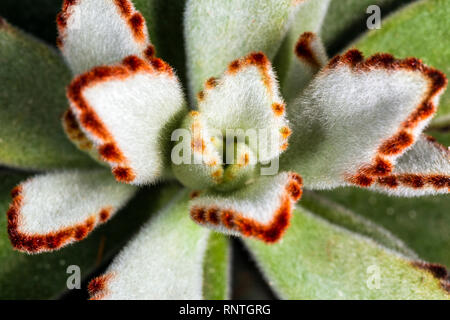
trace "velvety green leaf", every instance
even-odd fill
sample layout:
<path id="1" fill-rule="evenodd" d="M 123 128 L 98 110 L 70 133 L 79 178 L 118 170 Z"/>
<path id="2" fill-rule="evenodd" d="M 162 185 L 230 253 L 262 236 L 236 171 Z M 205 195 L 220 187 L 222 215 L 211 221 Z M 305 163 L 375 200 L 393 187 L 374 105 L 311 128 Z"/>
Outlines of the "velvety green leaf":
<path id="1" fill-rule="evenodd" d="M 295 2 L 288 0 L 268 0 L 252 1 L 230 0 L 226 1 L 220 0 L 197 0 L 187 2 L 185 14 L 185 34 L 188 68 L 188 77 L 190 82 L 191 98 L 194 98 L 196 93 L 202 89 L 204 83 L 208 78 L 220 75 L 231 61 L 244 56 L 253 51 L 263 51 L 271 60 L 277 51 L 288 28 L 290 19 L 296 10 Z"/>
<path id="2" fill-rule="evenodd" d="M 322 196 L 315 192 L 305 191 L 301 201 L 301 205 L 311 211 L 332 223 L 339 225 L 351 231 L 359 233 L 368 237 L 389 248 L 399 252 L 411 258 L 417 258 L 417 254 L 410 249 L 400 240 L 385 229 L 355 213 L 345 207 Z"/>
<path id="3" fill-rule="evenodd" d="M 397 58 L 413 56 L 422 59 L 424 63 L 434 67 L 442 71 L 450 78 L 450 2 L 446 0 L 428 0 L 412 4 L 383 21 L 381 30 L 372 30 L 353 44 L 367 55 L 373 54 L 377 52 L 388 52 L 394 54 Z M 450 123 L 450 90 L 447 90 L 441 98 L 437 114 L 432 123 L 433 126 L 448 126 Z"/>
<path id="4" fill-rule="evenodd" d="M 62 0 L 19 0 L 2 0 L 0 4 L 0 16 L 8 20 L 11 24 L 15 25 L 39 38 L 44 40 L 50 44 L 55 44 L 57 35 L 56 30 L 56 15 L 61 10 L 62 4 Z"/>
<path id="5" fill-rule="evenodd" d="M 219 183 L 223 175 L 222 160 L 219 150 L 214 143 L 208 126 L 202 115 L 197 112 L 191 112 L 185 117 L 180 126 L 186 133 L 179 136 L 175 134 L 171 137 L 177 142 L 172 151 L 172 170 L 175 176 L 182 184 L 190 188 L 200 190 L 215 186 Z M 203 147 L 195 147 L 196 144 Z"/>
<path id="6" fill-rule="evenodd" d="M 252 53 L 233 62 L 239 66 L 235 71 L 231 65 L 225 73 L 213 81 L 213 87 L 206 85 L 202 97 L 198 103 L 198 108 L 211 128 L 220 132 L 223 137 L 229 135 L 228 130 L 259 130 L 264 131 L 266 136 L 262 139 L 250 139 L 247 143 L 258 158 L 254 159 L 260 162 L 267 162 L 277 157 L 286 147 L 287 138 L 290 133 L 285 113 L 284 101 L 280 94 L 275 74 L 267 57 L 260 53 Z M 244 135 L 249 133 L 235 133 L 241 143 L 245 140 Z"/>
<path id="7" fill-rule="evenodd" d="M 287 110 L 291 128 L 294 133 L 290 138 L 288 150 L 281 156 L 280 167 L 284 170 L 295 171 L 302 175 L 305 187 L 311 189 L 328 189 L 357 182 L 349 177 L 358 175 L 364 167 L 365 172 L 373 166 L 383 146 L 382 142 L 392 138 L 392 134 L 403 128 L 403 124 L 423 101 L 422 93 L 429 87 L 430 79 L 427 74 L 430 70 L 422 65 L 415 71 L 398 68 L 386 71 L 374 68 L 358 68 L 344 62 L 355 51 L 348 51 L 345 55 L 339 56 L 339 62 L 329 66 L 326 72 L 320 72 L 302 93 L 301 98 L 295 100 Z M 433 188 L 427 185 L 423 188 L 412 188 L 401 182 L 399 188 L 384 188 L 376 183 L 375 187 L 389 194 L 412 196 L 426 193 L 445 192 L 445 188 Z M 402 153 L 383 154 L 383 160 L 394 162 Z M 444 80 L 442 74 L 436 77 L 436 89 L 440 94 Z M 406 155 L 405 166 L 399 169 L 408 170 L 407 160 L 413 158 L 421 158 L 415 151 L 412 156 Z M 410 130 L 413 136 L 420 134 L 421 124 Z M 445 156 L 438 150 L 438 159 L 445 163 Z M 436 149 L 434 145 L 425 142 L 429 149 Z M 429 117 L 424 116 L 421 120 L 427 121 Z M 419 150 L 425 149 L 421 144 Z"/>
<path id="8" fill-rule="evenodd" d="M 322 195 L 339 203 L 351 209 L 355 212 L 377 223 L 393 233 L 418 254 L 420 258 L 433 262 L 440 263 L 450 267 L 450 235 L 449 231 L 450 225 L 450 217 L 449 213 L 450 203 L 450 197 L 446 195 L 414 198 L 404 198 L 392 197 L 361 189 L 349 188 L 343 188 L 332 191 L 327 191 L 321 192 Z"/>
<path id="9" fill-rule="evenodd" d="M 322 36 L 325 43 L 329 49 L 330 53 L 333 54 L 340 50 L 353 39 L 363 32 L 367 31 L 367 27 L 366 23 L 369 16 L 366 12 L 369 5 L 376 5 L 380 6 L 382 18 L 386 16 L 390 12 L 414 0 L 331 0 L 328 12 L 322 27 Z"/>
<path id="10" fill-rule="evenodd" d="M 193 222 L 188 214 L 188 206 L 189 194 L 185 188 L 172 198 L 171 203 L 166 206 L 144 225 L 139 232 L 116 257 L 103 275 L 91 281 L 90 289 L 91 299 L 119 300 L 126 299 L 152 300 L 157 299 L 168 300 L 177 299 L 195 300 L 202 299 L 203 281 L 203 260 L 208 244 L 209 230 L 200 227 Z M 99 287 L 94 284 L 99 280 L 105 284 Z"/>
<path id="11" fill-rule="evenodd" d="M 68 104 L 65 94 L 65 86 L 69 83 L 71 76 L 60 56 L 52 49 L 3 22 L 0 26 L 0 82 L 2 86 L 0 93 L 0 163 L 8 166 L 38 169 L 46 169 L 64 167 L 88 167 L 96 164 L 89 157 L 77 149 L 68 139 L 63 131 L 60 119 Z"/>
<path id="12" fill-rule="evenodd" d="M 34 255 L 29 255 L 13 250 L 7 234 L 6 225 L 6 212 L 11 199 L 9 195 L 10 190 L 22 180 L 26 178 L 25 174 L 20 174 L 0 172 L 0 212 L 4 213 L 0 215 L 0 299 L 45 299 L 57 297 L 66 287 L 66 279 L 71 275 L 66 273 L 67 267 L 71 265 L 78 265 L 81 269 L 82 278 L 88 277 L 93 268 L 97 267 L 104 261 L 111 257 L 148 218 L 151 214 L 155 212 L 168 202 L 179 189 L 178 185 L 171 185 L 149 188 L 144 190 L 124 209 L 119 212 L 111 221 L 97 229 L 85 240 L 65 248 L 57 252 Z"/>
<path id="13" fill-rule="evenodd" d="M 161 0 L 132 0 L 135 5 L 136 9 L 140 11 L 144 16 L 146 20 L 151 42 L 156 47 L 156 55 L 170 64 L 176 71 L 183 83 L 185 83 L 185 54 L 183 34 L 183 16 L 186 0 L 177 0 L 173 1 Z"/>
<path id="14" fill-rule="evenodd" d="M 190 214 L 192 219 L 200 225 L 207 227 L 222 233 L 234 235 L 252 237 L 267 243 L 273 243 L 281 239 L 288 226 L 292 208 L 301 195 L 301 179 L 297 174 L 289 172 L 281 172 L 276 175 L 263 175 L 241 188 L 226 193 L 209 190 L 201 193 L 190 201 Z"/>
<path id="15" fill-rule="evenodd" d="M 295 212 L 291 225 L 281 242 L 270 246 L 253 240 L 244 240 L 269 283 L 282 298 L 297 299 L 448 299 L 449 295 L 441 286 L 440 279 L 435 278 L 429 271 L 414 266 L 411 261 L 377 244 L 373 241 L 330 223 L 299 207 Z M 379 283 L 376 279 L 379 274 Z"/>
<path id="16" fill-rule="evenodd" d="M 207 249 L 204 260 L 204 267 L 203 271 L 204 273 L 203 296 L 205 300 L 224 300 L 230 298 L 230 275 L 231 250 L 228 238 L 221 234 L 216 232 L 211 232 Z"/>
<path id="17" fill-rule="evenodd" d="M 117 157 L 108 157 L 103 153 L 102 159 L 106 159 L 118 181 L 135 185 L 142 185 L 154 183 L 160 179 L 163 174 L 164 169 L 170 166 L 170 160 L 166 160 L 170 154 L 170 143 L 173 126 L 187 111 L 183 93 L 178 78 L 162 72 L 158 73 L 151 66 L 147 69 L 143 68 L 136 73 L 118 74 L 114 73 L 117 67 L 100 67 L 100 72 L 104 72 L 105 68 L 114 75 L 100 83 L 86 74 L 77 78 L 70 85 L 68 92 L 77 94 L 68 94 L 71 111 L 77 115 L 81 127 L 89 140 L 93 142 L 99 153 L 113 145 L 113 154 L 121 154 Z M 108 138 L 98 136 L 97 130 L 93 130 L 89 124 L 82 120 L 89 114 L 101 120 L 108 133 Z M 85 102 L 90 106 L 89 110 L 83 107 Z M 119 68 L 127 68 L 124 61 Z M 139 60 L 143 65 L 147 62 Z M 98 72 L 98 68 L 90 72 Z M 102 9 L 98 6 L 95 10 Z M 140 97 L 135 97 L 138 92 Z"/>
<path id="18" fill-rule="evenodd" d="M 21 183 L 19 187 L 13 196 L 14 207 L 8 216 L 12 223 L 8 224 L 8 231 L 14 247 L 20 251 L 32 254 L 54 251 L 80 239 L 74 234 L 61 237 L 61 240 L 48 246 L 46 241 L 36 244 L 34 240 L 56 235 L 64 235 L 64 230 L 75 229 L 91 220 L 92 230 L 102 223 L 102 211 L 104 220 L 108 219 L 127 204 L 136 194 L 137 188 L 129 185 L 117 182 L 107 169 L 95 170 L 67 170 L 48 173 L 34 176 Z M 105 218 L 105 209 L 108 213 Z M 87 229 L 86 236 L 90 233 Z"/>

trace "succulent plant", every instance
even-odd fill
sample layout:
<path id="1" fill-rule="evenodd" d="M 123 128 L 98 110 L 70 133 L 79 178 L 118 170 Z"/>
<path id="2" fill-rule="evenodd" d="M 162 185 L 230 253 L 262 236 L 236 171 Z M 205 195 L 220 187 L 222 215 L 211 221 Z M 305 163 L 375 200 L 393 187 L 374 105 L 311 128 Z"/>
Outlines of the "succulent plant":
<path id="1" fill-rule="evenodd" d="M 450 164 L 448 141 L 450 95 L 445 92 L 450 63 L 449 27 L 450 3 L 443 0 L 418 1 L 399 9 L 406 1 L 302 0 L 187 0 L 65 0 L 57 17 L 57 49 L 13 26 L 14 22 L 28 31 L 49 40 L 46 13 L 53 14 L 56 1 L 30 4 L 31 17 L 24 24 L 12 1 L 4 1 L 0 23 L 0 164 L 0 207 L 7 213 L 0 223 L 0 297 L 5 298 L 56 298 L 66 284 L 68 266 L 78 266 L 86 279 L 96 267 L 116 255 L 103 273 L 88 282 L 91 299 L 225 299 L 230 297 L 231 234 L 241 240 L 277 297 L 289 299 L 448 299 L 450 287 L 446 266 L 450 264 L 449 214 Z M 383 21 L 381 29 L 368 31 L 356 38 L 362 20 L 365 25 L 367 6 L 374 4 L 396 13 Z"/>

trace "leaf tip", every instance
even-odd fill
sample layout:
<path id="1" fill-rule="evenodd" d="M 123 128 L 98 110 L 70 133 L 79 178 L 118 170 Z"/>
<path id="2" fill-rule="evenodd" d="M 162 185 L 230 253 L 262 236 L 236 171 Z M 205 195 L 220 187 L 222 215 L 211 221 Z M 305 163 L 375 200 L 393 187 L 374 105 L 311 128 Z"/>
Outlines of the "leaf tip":
<path id="1" fill-rule="evenodd" d="M 420 269 L 425 270 L 432 274 L 435 278 L 439 280 L 441 286 L 446 292 L 450 294 L 450 277 L 446 268 L 446 267 L 440 264 L 421 261 L 415 261 L 411 263 L 415 267 Z"/>
<path id="2" fill-rule="evenodd" d="M 301 34 L 294 48 L 294 52 L 298 59 L 317 69 L 321 67 L 321 63 L 316 56 L 312 47 L 312 42 L 317 40 L 317 36 L 312 32 L 305 32 Z"/>
<path id="3" fill-rule="evenodd" d="M 23 186 L 20 185 L 11 190 L 12 202 L 7 213 L 8 224 L 7 229 L 10 241 L 14 249 L 31 254 L 52 251 L 60 248 L 74 241 L 79 241 L 85 238 L 94 228 L 97 223 L 103 223 L 107 221 L 111 215 L 112 207 L 106 207 L 101 209 L 98 213 L 98 221 L 95 215 L 91 215 L 84 221 L 72 226 L 64 227 L 58 230 L 43 234 L 33 233 L 30 234 L 25 231 L 21 230 L 21 211 L 23 203 Z"/>
<path id="4" fill-rule="evenodd" d="M 114 274 L 110 272 L 103 275 L 97 277 L 91 280 L 88 285 L 88 291 L 90 295 L 90 300 L 100 300 L 105 297 L 108 293 L 108 282 L 113 278 Z"/>

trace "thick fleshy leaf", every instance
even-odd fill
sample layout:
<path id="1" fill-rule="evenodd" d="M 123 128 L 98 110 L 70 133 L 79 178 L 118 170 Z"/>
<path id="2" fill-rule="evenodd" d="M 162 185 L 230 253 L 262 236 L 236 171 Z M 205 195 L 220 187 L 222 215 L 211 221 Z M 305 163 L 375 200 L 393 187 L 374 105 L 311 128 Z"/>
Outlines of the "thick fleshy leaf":
<path id="1" fill-rule="evenodd" d="M 266 162 L 276 157 L 287 148 L 287 142 L 290 132 L 285 115 L 285 104 L 279 92 L 278 84 L 270 62 L 263 53 L 259 52 L 234 61 L 230 63 L 227 70 L 220 79 L 210 78 L 205 84 L 205 89 L 198 94 L 198 107 L 208 124 L 213 128 L 220 131 L 225 138 L 232 129 L 236 137 L 241 138 L 244 143 L 246 135 L 250 136 L 249 141 L 250 148 L 256 153 L 259 161 Z"/>
<path id="2" fill-rule="evenodd" d="M 58 45 L 72 70 L 75 75 L 85 72 L 94 67 L 100 65 L 115 64 L 130 55 L 145 56 L 153 57 L 154 49 L 150 44 L 145 19 L 134 7 L 133 3 L 129 0 L 65 0 L 61 11 L 57 18 L 59 35 Z"/>
<path id="3" fill-rule="evenodd" d="M 379 244 L 398 252 L 410 258 L 418 258 L 417 254 L 412 250 L 403 242 L 390 232 L 370 220 L 363 217 L 349 209 L 350 207 L 341 205 L 324 196 L 320 193 L 310 191 L 306 191 L 302 198 L 301 205 L 308 210 L 334 224 L 341 226 L 348 230 L 368 237 L 374 240 Z"/>
<path id="4" fill-rule="evenodd" d="M 283 96 L 289 104 L 291 99 L 296 97 L 300 90 L 309 82 L 317 69 L 309 67 L 309 64 L 303 68 L 298 66 L 299 61 L 297 48 L 300 35 L 306 32 L 314 33 L 316 35 L 315 40 L 319 39 L 320 30 L 329 5 L 330 0 L 309 0 L 301 3 L 288 34 L 286 36 L 274 61 L 281 85 Z M 315 57 L 319 58 L 327 55 L 322 52 L 323 45 L 319 47 L 313 46 L 307 46 L 311 49 L 321 49 Z"/>
<path id="5" fill-rule="evenodd" d="M 299 207 L 296 211 L 292 220 L 292 225 L 280 243 L 271 246 L 249 239 L 245 241 L 267 280 L 271 283 L 273 288 L 280 297 L 288 299 L 448 299 L 449 295 L 446 289 L 449 285 L 445 278 L 446 274 L 445 268 L 438 265 L 428 264 L 420 261 L 410 260 L 399 254 L 378 244 L 372 240 L 332 224 Z"/>
<path id="6" fill-rule="evenodd" d="M 50 48 L 44 44 L 24 34 L 0 19 L 0 82 L 2 86 L 0 93 L 0 163 L 6 166 L 36 169 L 48 169 L 64 167 L 86 167 L 95 165 L 90 158 L 76 149 L 66 138 L 60 124 L 60 118 L 67 104 L 64 94 L 64 87 L 70 80 L 70 74 L 61 58 Z"/>
<path id="7" fill-rule="evenodd" d="M 372 5 L 376 5 L 380 7 L 381 11 L 381 17 L 383 18 L 391 12 L 399 7 L 415 0 L 331 0 L 327 14 L 322 25 L 321 34 L 326 45 L 333 54 L 339 51 L 350 41 L 355 38 L 360 34 L 367 31 L 367 21 L 370 15 L 367 11 L 368 7 Z"/>
<path id="8" fill-rule="evenodd" d="M 312 79 L 321 68 L 326 65 L 328 58 L 324 47 L 318 35 L 311 32 L 306 32 L 301 34 L 297 41 L 293 50 L 295 53 L 295 57 L 290 65 L 283 88 L 283 95 L 289 103 L 300 94 L 305 87 L 310 83 Z"/>
<path id="9" fill-rule="evenodd" d="M 263 51 L 271 60 L 279 47 L 293 17 L 302 1 L 282 0 L 271 0 L 251 1 L 231 0 L 227 1 L 217 0 L 187 1 L 185 16 L 185 31 L 186 49 L 188 64 L 188 77 L 190 82 L 191 98 L 201 89 L 203 84 L 208 78 L 219 75 L 225 70 L 228 63 L 253 51 Z"/>
<path id="10" fill-rule="evenodd" d="M 228 240 L 224 235 L 215 232 L 211 232 L 208 241 L 208 246 L 205 255 L 203 265 L 203 298 L 206 300 L 225 300 L 230 298 L 231 272 L 231 248 Z"/>
<path id="11" fill-rule="evenodd" d="M 369 32 L 352 44 L 367 54 L 373 54 L 380 51 L 389 52 L 401 57 L 406 57 L 413 56 L 418 57 L 428 64 L 443 71 L 449 78 L 450 74 L 450 38 L 445 31 L 450 29 L 450 5 L 449 1 L 443 0 L 431 0 L 429 1 L 419 1 L 394 14 L 382 22 L 382 29 Z M 448 127 L 450 123 L 450 92 L 448 89 L 442 97 L 438 111 L 431 124 L 432 126 L 441 127 Z"/>
<path id="12" fill-rule="evenodd" d="M 77 77 L 68 88 L 68 97 L 71 104 L 71 108 L 84 132 L 94 144 L 104 161 L 109 163 L 117 180 L 134 184 L 141 184 L 152 183 L 161 176 L 164 169 L 164 164 L 171 163 L 164 157 L 169 156 L 170 133 L 173 125 L 185 111 L 184 97 L 178 80 L 169 66 L 159 59 L 154 58 L 150 64 L 134 55 L 124 59 L 121 65 L 97 67 L 88 72 Z"/>
<path id="13" fill-rule="evenodd" d="M 306 187 L 318 189 L 330 188 L 347 184 L 353 184 L 365 187 L 372 185 L 376 177 L 386 176 L 392 172 L 395 160 L 409 148 L 414 142 L 437 109 L 438 98 L 445 88 L 447 81 L 444 75 L 439 71 L 424 65 L 418 60 L 413 58 L 398 60 L 387 54 L 378 54 L 364 60 L 360 52 L 356 50 L 351 50 L 343 55 L 333 58 L 289 109 L 291 124 L 294 134 L 290 139 L 292 147 L 282 157 L 282 169 L 293 170 L 303 175 Z"/>
<path id="14" fill-rule="evenodd" d="M 190 202 L 190 215 L 197 223 L 227 234 L 240 235 L 257 238 L 268 243 L 273 243 L 280 239 L 288 227 L 290 222 L 293 204 L 300 199 L 302 192 L 302 182 L 301 177 L 294 173 L 281 173 L 276 176 L 262 177 L 245 187 L 233 192 L 224 194 L 212 192 L 206 192 L 199 195 Z"/>
<path id="15" fill-rule="evenodd" d="M 58 251 L 46 254 L 28 255 L 13 249 L 7 233 L 7 218 L 6 213 L 11 200 L 10 193 L 11 189 L 21 181 L 27 178 L 25 174 L 7 173 L 0 171 L 0 211 L 4 214 L 0 214 L 0 299 L 44 299 L 57 298 L 67 287 L 67 279 L 74 274 L 67 272 L 69 266 L 79 266 L 82 279 L 86 278 L 92 271 L 110 258 L 149 217 L 167 203 L 179 189 L 179 185 L 161 185 L 140 191 L 136 197 L 132 199 L 128 205 L 117 214 L 106 224 L 102 225 L 83 241 L 68 246 Z"/>
<path id="16" fill-rule="evenodd" d="M 146 20 L 152 44 L 155 48 L 156 54 L 172 66 L 177 71 L 182 83 L 186 83 L 185 78 L 186 61 L 183 34 L 183 23 L 185 4 L 186 0 L 169 1 L 165 0 L 132 0 L 137 10 L 140 11 Z"/>
<path id="17" fill-rule="evenodd" d="M 163 210 L 146 224 L 138 234 L 122 251 L 103 275 L 94 279 L 90 282 L 89 287 L 92 299 L 201 299 L 203 282 L 203 260 L 208 243 L 209 231 L 194 224 L 189 218 L 187 213 L 188 207 L 188 197 L 185 190 L 174 199 L 172 204 Z"/>
<path id="18" fill-rule="evenodd" d="M 340 188 L 332 191 L 321 191 L 320 195 L 336 202 L 345 207 L 350 208 L 358 214 L 382 226 L 398 237 L 419 255 L 422 259 L 443 264 L 450 267 L 450 233 L 448 232 L 450 225 L 450 216 L 447 211 L 450 205 L 450 198 L 444 195 L 413 198 L 400 198 L 373 192 L 372 190 L 353 188 Z M 311 210 L 315 212 L 319 211 Z"/>
<path id="19" fill-rule="evenodd" d="M 85 171 L 68 171 L 36 176 L 20 184 L 11 193 L 13 198 L 8 214 L 8 232 L 12 245 L 18 250 L 30 253 L 37 253 L 55 250 L 73 242 L 84 239 L 97 225 L 105 222 L 135 194 L 135 187 L 117 183 L 106 170 L 87 170 Z"/>
<path id="20" fill-rule="evenodd" d="M 404 154 L 399 158 L 393 170 L 389 175 L 377 178 L 372 187 L 377 190 L 391 194 L 406 196 L 415 196 L 450 192 L 450 150 L 436 142 L 433 138 L 421 135 L 413 146 Z"/>
<path id="21" fill-rule="evenodd" d="M 181 183 L 189 188 L 196 190 L 201 190 L 211 188 L 221 191 L 228 191 L 236 189 L 243 186 L 251 179 L 258 174 L 257 157 L 245 141 L 235 142 L 235 136 L 224 138 L 222 134 L 219 130 L 211 130 L 201 113 L 197 111 L 191 111 L 183 121 L 180 129 L 175 131 L 172 135 L 172 140 L 178 141 L 172 150 L 171 158 L 173 174 Z"/>

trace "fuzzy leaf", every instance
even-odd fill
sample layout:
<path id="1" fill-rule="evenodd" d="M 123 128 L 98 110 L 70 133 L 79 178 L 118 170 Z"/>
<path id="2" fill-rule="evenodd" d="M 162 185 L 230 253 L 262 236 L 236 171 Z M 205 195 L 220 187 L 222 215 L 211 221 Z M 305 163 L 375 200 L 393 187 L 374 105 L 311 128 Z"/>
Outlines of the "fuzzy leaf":
<path id="1" fill-rule="evenodd" d="M 191 111 L 182 122 L 181 127 L 180 136 L 175 131 L 172 135 L 172 140 L 177 141 L 172 151 L 171 160 L 172 158 L 172 169 L 175 176 L 182 184 L 192 189 L 204 189 L 213 187 L 219 184 L 223 178 L 222 157 L 216 146 L 216 138 L 210 133 L 210 129 L 204 119 L 201 113 L 195 111 Z"/>
<path id="2" fill-rule="evenodd" d="M 227 234 L 249 236 L 270 243 L 280 240 L 289 225 L 293 205 L 302 196 L 302 180 L 297 174 L 284 172 L 274 176 L 260 177 L 247 186 L 230 193 L 205 192 L 199 195 L 190 202 L 190 212 L 192 219 L 199 224 Z"/>
<path id="3" fill-rule="evenodd" d="M 65 0 L 62 9 L 57 18 L 59 36 L 58 45 L 72 70 L 74 74 L 79 74 L 99 65 L 115 64 L 130 55 L 145 56 L 153 56 L 154 52 L 153 48 L 150 44 L 145 19 L 134 7 L 130 0 L 115 1 L 107 0 L 98 0 L 94 1 L 84 0 L 75 1 Z"/>
<path id="4" fill-rule="evenodd" d="M 367 54 L 372 54 L 381 51 L 389 52 L 398 56 L 403 57 L 415 56 L 423 60 L 425 63 L 441 70 L 450 78 L 450 38 L 447 31 L 450 29 L 450 2 L 445 0 L 431 0 L 429 1 L 420 1 L 409 6 L 384 20 L 381 29 L 369 32 L 353 44 Z M 450 125 L 450 90 L 447 90 L 444 94 L 441 99 L 439 108 L 435 118 L 433 119 L 432 126 L 443 127 Z"/>
<path id="5" fill-rule="evenodd" d="M 381 246 L 371 240 L 336 226 L 299 207 L 295 212 L 292 220 L 292 224 L 281 242 L 271 246 L 252 240 L 245 240 L 246 244 L 255 258 L 265 277 L 280 297 L 288 299 L 448 299 L 450 294 L 442 287 L 446 285 L 445 279 L 440 279 L 425 268 L 423 263 L 419 268 L 415 262 Z M 377 272 L 379 277 L 377 282 Z"/>
<path id="6" fill-rule="evenodd" d="M 132 233 L 137 231 L 148 217 L 168 202 L 179 189 L 179 185 L 166 185 L 141 191 L 125 208 L 106 224 L 99 227 L 84 241 L 76 243 L 56 252 L 33 255 L 29 255 L 13 250 L 7 232 L 7 223 L 6 212 L 11 199 L 10 190 L 22 180 L 27 179 L 26 175 L 0 172 L 0 209 L 3 213 L 0 218 L 0 299 L 42 299 L 57 298 L 63 291 L 67 290 L 66 281 L 70 275 L 66 271 L 69 266 L 76 265 L 80 267 L 82 278 L 86 278 L 92 271 L 110 258 L 128 239 Z"/>
<path id="7" fill-rule="evenodd" d="M 0 19 L 0 81 L 2 88 L 0 95 L 0 163 L 7 166 L 38 169 L 48 169 L 66 167 L 87 167 L 96 165 L 90 158 L 76 149 L 66 137 L 61 127 L 60 118 L 68 104 L 65 95 L 65 86 L 70 80 L 70 73 L 57 53 L 42 43 L 24 34 Z"/>
<path id="8" fill-rule="evenodd" d="M 343 206 L 318 193 L 310 191 L 306 191 L 302 198 L 301 205 L 306 209 L 334 224 L 338 225 L 356 233 L 366 236 L 374 240 L 379 244 L 398 252 L 410 258 L 418 258 L 417 254 L 413 251 L 404 243 L 387 230 L 380 226 L 352 211 L 345 206 Z"/>
<path id="9" fill-rule="evenodd" d="M 194 224 L 189 218 L 187 213 L 188 207 L 187 191 L 182 191 L 173 201 L 171 205 L 167 207 L 147 223 L 132 241 L 118 255 L 104 274 L 90 281 L 89 288 L 92 299 L 201 299 L 203 282 L 203 260 L 208 243 L 209 231 Z"/>
<path id="10" fill-rule="evenodd" d="M 178 79 L 174 74 L 170 66 L 161 60 L 156 58 L 150 63 L 135 56 L 129 56 L 122 61 L 120 65 L 97 67 L 75 78 L 67 90 L 71 108 L 77 119 L 80 126 L 95 146 L 104 161 L 108 162 L 118 181 L 135 184 L 145 184 L 152 183 L 162 176 L 165 164 L 170 163 L 165 157 L 169 156 L 170 134 L 173 126 L 184 113 L 186 108 L 182 91 Z"/>
<path id="11" fill-rule="evenodd" d="M 421 135 L 413 146 L 404 154 L 399 158 L 392 172 L 388 176 L 379 177 L 372 187 L 377 190 L 395 195 L 412 196 L 443 193 L 450 193 L 450 150 L 434 141 L 434 139 Z"/>
<path id="12" fill-rule="evenodd" d="M 203 298 L 206 300 L 225 300 L 230 298 L 231 266 L 230 267 L 231 259 L 231 247 L 229 241 L 225 236 L 215 232 L 211 232 L 208 241 L 208 246 L 205 254 L 203 266 Z"/>
<path id="13" fill-rule="evenodd" d="M 388 12 L 392 11 L 392 10 L 415 0 L 331 0 L 331 2 L 326 16 L 322 26 L 321 34 L 327 47 L 334 53 L 341 49 L 343 46 L 347 45 L 348 41 L 356 37 L 367 30 L 367 26 L 366 22 L 369 16 L 366 11 L 370 5 L 378 5 L 381 10 L 382 18 L 384 18 Z"/>
<path id="14" fill-rule="evenodd" d="M 117 183 L 107 170 L 93 170 L 75 171 L 52 173 L 36 176 L 18 185 L 12 192 L 13 200 L 7 214 L 8 218 L 8 231 L 12 245 L 18 250 L 30 253 L 37 253 L 56 250 L 73 242 L 82 240 L 98 225 L 105 222 L 121 208 L 122 208 L 135 193 L 136 189 L 131 186 Z"/>
<path id="15" fill-rule="evenodd" d="M 190 82 L 191 98 L 201 89 L 204 82 L 210 77 L 220 75 L 226 68 L 229 62 L 255 51 L 263 51 L 271 60 L 277 51 L 293 17 L 298 7 L 298 2 L 290 0 L 271 0 L 251 1 L 231 0 L 227 1 L 217 0 L 192 0 L 187 2 L 185 14 L 185 36 L 188 67 L 188 77 Z"/>
<path id="16" fill-rule="evenodd" d="M 449 197 L 444 195 L 415 198 L 398 198 L 376 193 L 372 191 L 352 188 L 343 188 L 330 191 L 324 191 L 320 192 L 321 196 L 331 199 L 344 206 L 350 208 L 358 214 L 381 225 L 399 238 L 418 254 L 421 258 L 429 261 L 444 264 L 450 267 L 450 233 L 448 232 L 450 225 L 450 217 L 448 210 L 450 203 Z"/>
<path id="17" fill-rule="evenodd" d="M 416 140 L 437 109 L 437 102 L 447 83 L 445 76 L 439 71 L 424 65 L 416 59 L 397 60 L 387 54 L 378 54 L 364 60 L 360 52 L 356 50 L 351 50 L 343 55 L 334 57 L 288 110 L 294 133 L 291 138 L 291 147 L 282 156 L 282 169 L 287 170 L 294 170 L 304 176 L 306 188 L 324 189 L 349 184 L 355 184 L 364 187 L 372 185 L 378 177 L 388 176 L 393 170 L 394 163 Z"/>
<path id="18" fill-rule="evenodd" d="M 195 111 L 191 111 L 184 119 L 179 130 L 175 131 L 172 135 L 172 140 L 177 141 L 175 146 L 173 147 L 171 156 L 173 173 L 181 183 L 189 188 L 196 190 L 206 189 L 210 188 L 221 191 L 229 191 L 245 186 L 243 185 L 258 174 L 257 157 L 250 147 L 245 142 L 245 137 L 242 137 L 241 142 L 239 136 L 225 137 L 219 129 L 211 130 L 202 113 Z"/>
<path id="19" fill-rule="evenodd" d="M 307 85 L 317 71 L 318 66 L 308 64 L 304 66 L 299 59 L 297 52 L 297 46 L 300 36 L 307 31 L 316 34 L 316 40 L 318 40 L 320 35 L 320 30 L 328 8 L 330 0 L 309 0 L 300 4 L 298 12 L 294 18 L 292 25 L 281 46 L 274 61 L 281 85 L 283 96 L 288 103 L 297 96 L 300 91 Z M 308 47 L 312 49 L 320 49 L 317 55 L 319 63 L 324 64 L 321 60 L 326 54 L 320 41 L 320 47 L 312 46 Z"/>
<path id="20" fill-rule="evenodd" d="M 257 155 L 258 161 L 267 162 L 281 154 L 287 148 L 287 142 L 290 132 L 285 115 L 285 104 L 279 92 L 278 84 L 270 62 L 264 54 L 259 52 L 234 61 L 230 63 L 227 70 L 220 79 L 211 78 L 205 84 L 205 89 L 199 93 L 199 102 L 198 107 L 208 124 L 213 128 L 220 131 L 223 137 L 227 137 L 227 130 L 241 130 L 240 138 L 243 142 L 248 129 L 257 136 L 249 140 L 249 146 Z M 259 137 L 260 133 L 265 134 L 264 138 Z"/>

